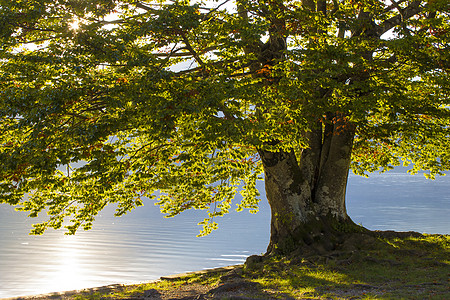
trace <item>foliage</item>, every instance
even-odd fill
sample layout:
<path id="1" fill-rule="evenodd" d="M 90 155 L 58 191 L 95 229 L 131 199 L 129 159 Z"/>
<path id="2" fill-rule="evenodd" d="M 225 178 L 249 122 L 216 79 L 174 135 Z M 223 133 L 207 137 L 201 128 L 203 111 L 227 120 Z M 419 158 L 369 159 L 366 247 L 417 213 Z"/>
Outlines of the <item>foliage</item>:
<path id="1" fill-rule="evenodd" d="M 450 37 L 449 6 L 446 0 L 385 2 L 375 0 L 353 1 L 201 1 L 57 0 L 0 0 L 0 202 L 19 206 L 33 217 L 46 210 L 50 218 L 34 228 L 33 233 L 40 234 L 48 227 L 59 228 L 69 218 L 68 233 L 74 233 L 79 227 L 89 229 L 99 211 L 109 204 L 117 203 L 117 216 L 143 204 L 143 198 L 157 198 L 163 212 L 172 217 L 189 208 L 208 210 L 202 235 L 217 227 L 213 218 L 228 212 L 239 187 L 243 198 L 237 209 L 257 210 L 258 198 L 255 182 L 263 171 L 258 153 L 261 149 L 274 151 L 306 148 L 309 133 L 316 125 L 351 124 L 357 128 L 354 144 L 352 170 L 359 174 L 398 165 L 402 161 L 413 164 L 412 172 L 428 170 L 431 177 L 450 168 L 449 43 Z M 282 43 L 283 52 L 270 48 L 275 42 Z"/>

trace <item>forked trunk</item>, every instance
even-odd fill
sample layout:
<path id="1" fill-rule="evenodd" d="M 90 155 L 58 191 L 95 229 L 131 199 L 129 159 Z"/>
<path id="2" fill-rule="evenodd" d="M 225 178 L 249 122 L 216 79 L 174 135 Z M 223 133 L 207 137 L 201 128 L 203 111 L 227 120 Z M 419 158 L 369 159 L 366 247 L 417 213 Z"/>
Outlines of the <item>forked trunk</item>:
<path id="1" fill-rule="evenodd" d="M 320 123 L 309 135 L 309 148 L 303 150 L 298 160 L 294 152 L 277 152 L 259 151 L 264 165 L 266 194 L 271 208 L 271 232 L 270 243 L 267 250 L 268 254 L 279 253 L 285 254 L 306 247 L 322 252 L 332 250 L 338 243 L 344 229 L 353 223 L 346 213 L 345 196 L 354 132 L 354 128 L 342 119 L 338 122 L 322 127 Z"/>

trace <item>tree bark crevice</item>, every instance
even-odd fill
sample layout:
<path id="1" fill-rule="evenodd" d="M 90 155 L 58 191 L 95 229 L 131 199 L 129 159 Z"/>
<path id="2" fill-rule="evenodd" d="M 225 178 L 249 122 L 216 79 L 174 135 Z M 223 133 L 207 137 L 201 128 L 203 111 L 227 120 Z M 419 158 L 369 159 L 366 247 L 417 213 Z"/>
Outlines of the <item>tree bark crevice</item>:
<path id="1" fill-rule="evenodd" d="M 354 225 L 346 213 L 345 195 L 353 141 L 355 131 L 354 126 L 346 121 L 345 116 L 340 116 L 331 124 L 326 125 L 318 124 L 308 133 L 309 147 L 301 151 L 299 161 L 294 152 L 281 152 L 259 151 L 264 168 L 266 189 L 266 195 L 272 211 L 271 220 L 271 237 L 267 253 L 286 253 L 306 247 L 327 250 L 333 249 L 341 240 L 339 230 L 334 229 L 342 225 Z"/>

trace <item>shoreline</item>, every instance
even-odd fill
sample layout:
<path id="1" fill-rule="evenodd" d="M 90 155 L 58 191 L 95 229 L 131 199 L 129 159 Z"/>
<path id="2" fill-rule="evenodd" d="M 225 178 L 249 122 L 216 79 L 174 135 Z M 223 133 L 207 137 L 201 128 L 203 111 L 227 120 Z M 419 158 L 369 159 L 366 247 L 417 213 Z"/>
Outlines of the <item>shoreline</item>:
<path id="1" fill-rule="evenodd" d="M 168 281 L 173 280 L 191 275 L 199 275 L 203 274 L 220 272 L 234 270 L 236 267 L 243 266 L 238 264 L 230 266 L 207 269 L 196 271 L 174 274 L 172 275 L 162 276 L 158 279 L 148 281 L 144 281 L 124 284 L 119 283 L 96 287 L 79 289 L 66 291 L 54 292 L 22 296 L 10 297 L 4 298 L 0 298 L 0 300 L 30 300 L 59 299 L 65 299 L 69 297 L 73 296 L 77 294 L 91 294 L 97 292 L 105 293 L 109 293 L 117 291 L 127 287 L 132 286 L 143 284 L 149 284 L 158 282 L 164 280 Z"/>

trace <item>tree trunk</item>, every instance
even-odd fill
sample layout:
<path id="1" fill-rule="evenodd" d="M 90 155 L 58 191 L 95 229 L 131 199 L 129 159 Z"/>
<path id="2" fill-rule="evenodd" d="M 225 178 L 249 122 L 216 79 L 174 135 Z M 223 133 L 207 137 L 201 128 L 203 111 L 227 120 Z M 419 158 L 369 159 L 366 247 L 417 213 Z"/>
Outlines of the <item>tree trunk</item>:
<path id="1" fill-rule="evenodd" d="M 267 254 L 284 254 L 307 247 L 315 251 L 323 252 L 332 250 L 340 243 L 344 233 L 349 227 L 354 225 L 346 213 L 345 196 L 354 132 L 353 126 L 347 123 L 342 115 L 336 122 L 336 117 L 333 118 L 335 124 L 317 124 L 308 136 L 309 142 L 309 147 L 301 151 L 300 159 L 296 158 L 295 151 L 287 152 L 279 152 L 259 151 L 264 166 L 266 195 L 271 208 L 271 231 L 270 242 L 267 250 Z"/>
<path id="2" fill-rule="evenodd" d="M 341 241 L 343 232 L 355 226 L 347 214 L 345 203 L 345 195 L 355 130 L 354 126 L 347 121 L 346 116 L 340 113 L 331 112 L 326 114 L 324 125 L 319 122 L 312 124 L 308 137 L 309 146 L 301 151 L 274 152 L 259 150 L 264 169 L 266 194 L 271 208 L 271 233 L 270 242 L 267 250 L 267 254 L 288 253 L 301 249 L 308 248 L 319 251 L 330 251 Z M 254 53 L 260 62 L 253 66 L 253 72 L 265 65 L 273 65 L 285 59 L 284 54 L 287 48 L 284 34 L 286 26 L 284 18 L 275 14 L 268 14 L 264 16 L 270 21 L 269 38 L 265 44 L 253 48 L 249 47 L 245 49 L 245 53 Z M 301 0 L 302 6 L 306 9 L 312 11 L 319 11 L 326 15 L 326 1 Z M 273 12 L 283 9 L 279 1 L 273 1 L 268 4 Z M 238 6 L 239 14 L 247 21 L 247 12 L 242 6 Z M 317 88 L 317 99 L 323 98 L 327 92 Z M 276 78 L 263 82 L 267 85 L 277 84 Z M 305 28 L 305 32 L 318 32 L 317 27 Z"/>

